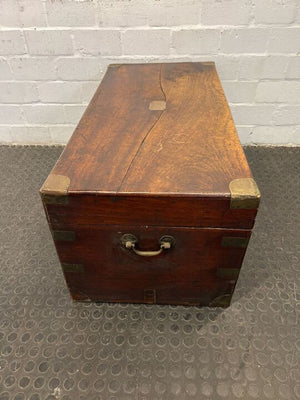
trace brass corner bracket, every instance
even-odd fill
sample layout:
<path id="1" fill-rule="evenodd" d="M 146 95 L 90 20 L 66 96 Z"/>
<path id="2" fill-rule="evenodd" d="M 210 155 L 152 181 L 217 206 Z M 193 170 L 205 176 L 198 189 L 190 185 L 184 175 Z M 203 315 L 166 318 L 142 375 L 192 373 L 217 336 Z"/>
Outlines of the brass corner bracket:
<path id="1" fill-rule="evenodd" d="M 57 242 L 61 242 L 62 241 L 67 242 L 71 242 L 75 241 L 76 237 L 76 235 L 74 231 L 63 231 L 53 230 L 52 232 L 53 240 Z"/>
<path id="2" fill-rule="evenodd" d="M 113 64 L 109 64 L 107 68 L 118 68 L 122 66 L 124 64 L 111 63 Z"/>
<path id="3" fill-rule="evenodd" d="M 67 197 L 68 191 L 70 184 L 70 177 L 62 175 L 50 174 L 44 183 L 40 190 L 44 203 L 49 204 L 67 204 Z"/>
<path id="4" fill-rule="evenodd" d="M 62 268 L 64 272 L 80 273 L 84 272 L 84 266 L 81 264 L 75 264 L 61 263 Z"/>
<path id="5" fill-rule="evenodd" d="M 254 179 L 252 178 L 242 178 L 240 179 L 235 179 L 230 182 L 229 187 L 231 195 L 230 208 L 233 209 L 257 209 L 259 205 L 261 195 L 259 190 Z"/>
<path id="6" fill-rule="evenodd" d="M 222 295 L 217 297 L 212 300 L 209 304 L 210 307 L 221 307 L 225 308 L 230 306 L 230 305 L 232 294 L 224 294 Z"/>

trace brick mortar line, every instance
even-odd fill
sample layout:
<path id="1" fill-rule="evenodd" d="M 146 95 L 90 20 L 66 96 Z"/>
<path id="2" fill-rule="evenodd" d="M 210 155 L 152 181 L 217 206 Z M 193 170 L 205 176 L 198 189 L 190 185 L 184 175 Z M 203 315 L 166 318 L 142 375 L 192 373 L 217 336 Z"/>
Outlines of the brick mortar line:
<path id="1" fill-rule="evenodd" d="M 86 59 L 90 58 L 109 59 L 114 60 L 123 59 L 140 60 L 142 59 L 146 61 L 166 59 L 170 60 L 183 59 L 195 59 L 198 57 L 204 58 L 205 57 L 220 57 L 218 56 L 227 57 L 261 57 L 278 56 L 294 58 L 298 58 L 299 56 L 298 52 L 280 53 L 273 52 L 269 52 L 266 50 L 265 52 L 257 53 L 246 52 L 244 53 L 224 53 L 220 51 L 213 53 L 200 53 L 190 54 L 192 53 L 184 54 L 179 53 L 175 54 L 156 54 L 150 55 L 138 54 L 134 55 L 130 54 L 106 55 L 102 55 L 100 54 L 96 55 L 92 53 L 80 53 L 72 55 L 68 54 L 65 55 L 61 54 L 54 55 L 52 54 L 42 54 L 44 55 L 24 53 L 20 54 L 1 54 L 0 59 L 3 59 L 9 61 L 16 59 L 25 59 L 29 60 L 36 59 L 51 59 L 55 61 L 62 58 L 78 59 L 81 58 Z"/>
<path id="2" fill-rule="evenodd" d="M 247 25 L 249 24 L 241 25 L 199 25 L 201 24 L 190 25 L 150 26 L 146 25 L 128 26 L 96 26 L 59 26 L 29 27 L 1 27 L 0 32 L 19 31 L 30 31 L 34 32 L 51 31 L 107 31 L 113 31 L 150 30 L 168 30 L 177 31 L 182 29 L 191 30 L 198 30 L 203 29 L 208 30 L 212 29 L 217 30 L 227 30 L 246 29 L 250 30 L 263 29 L 270 29 L 268 30 L 285 28 L 290 29 L 295 29 L 300 28 L 300 23 L 294 23 L 283 23 L 281 24 L 277 23 L 263 24 Z"/>

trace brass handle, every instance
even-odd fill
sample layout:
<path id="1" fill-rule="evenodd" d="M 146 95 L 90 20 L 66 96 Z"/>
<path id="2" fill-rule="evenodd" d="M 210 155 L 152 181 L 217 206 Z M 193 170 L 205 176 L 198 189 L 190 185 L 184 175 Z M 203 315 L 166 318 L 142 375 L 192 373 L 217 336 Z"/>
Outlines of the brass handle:
<path id="1" fill-rule="evenodd" d="M 124 234 L 121 238 L 121 243 L 125 248 L 129 250 L 133 250 L 136 255 L 150 257 L 159 255 L 160 254 L 165 250 L 169 250 L 173 247 L 175 246 L 175 239 L 171 236 L 167 236 L 167 235 L 160 238 L 159 243 L 160 248 L 158 250 L 150 251 L 144 251 L 136 249 L 136 245 L 138 241 L 137 237 L 131 234 Z"/>

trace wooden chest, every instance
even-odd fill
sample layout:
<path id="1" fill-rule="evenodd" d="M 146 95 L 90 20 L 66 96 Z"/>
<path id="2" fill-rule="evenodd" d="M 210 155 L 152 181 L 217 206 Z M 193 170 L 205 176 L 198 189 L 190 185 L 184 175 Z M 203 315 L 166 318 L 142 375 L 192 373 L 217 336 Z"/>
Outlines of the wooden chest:
<path id="1" fill-rule="evenodd" d="M 66 281 L 74 300 L 120 302 L 228 306 L 237 280 L 257 211 L 260 195 L 244 155 L 214 64 L 210 62 L 120 65 L 110 65 L 103 80 L 64 151 L 41 189 L 42 200 Z"/>

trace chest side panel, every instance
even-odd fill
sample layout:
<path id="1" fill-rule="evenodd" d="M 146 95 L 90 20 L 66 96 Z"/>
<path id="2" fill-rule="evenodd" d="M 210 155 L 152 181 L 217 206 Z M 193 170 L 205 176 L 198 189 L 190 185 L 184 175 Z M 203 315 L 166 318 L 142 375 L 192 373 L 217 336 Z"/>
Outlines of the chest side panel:
<path id="1" fill-rule="evenodd" d="M 246 230 L 211 229 L 202 229 L 159 227 L 111 226 L 102 227 L 77 228 L 72 235 L 65 232 L 53 231 L 53 235 L 68 285 L 74 298 L 85 300 L 136 302 L 147 302 L 177 304 L 196 304 L 209 305 L 217 297 L 231 294 L 237 279 L 250 235 L 250 231 Z M 159 239 L 166 235 L 171 235 L 174 239 L 174 247 L 155 256 L 142 256 L 127 248 L 122 243 L 123 234 L 134 234 L 138 241 L 135 247 L 142 251 L 150 251 L 159 249 Z M 151 292 L 155 297 L 151 299 Z"/>

